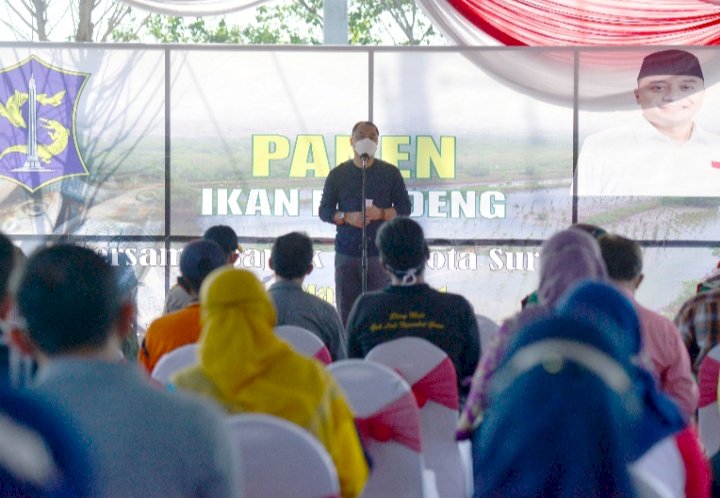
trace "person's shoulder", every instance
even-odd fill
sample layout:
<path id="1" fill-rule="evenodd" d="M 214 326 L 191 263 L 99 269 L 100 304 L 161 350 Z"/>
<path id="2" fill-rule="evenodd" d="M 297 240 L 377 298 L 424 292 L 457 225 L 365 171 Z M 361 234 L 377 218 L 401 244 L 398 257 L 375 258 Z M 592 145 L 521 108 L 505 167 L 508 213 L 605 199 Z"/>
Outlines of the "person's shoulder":
<path id="1" fill-rule="evenodd" d="M 328 177 L 337 175 L 342 174 L 347 171 L 351 171 L 351 169 L 354 165 L 351 158 L 348 160 L 340 163 L 330 170 Z"/>
<path id="2" fill-rule="evenodd" d="M 696 123 L 694 125 L 692 140 L 697 141 L 703 144 L 714 146 L 720 146 L 720 134 L 719 134 L 706 130 Z"/>
<path id="3" fill-rule="evenodd" d="M 159 317 L 151 322 L 148 328 L 148 335 L 151 330 L 165 330 L 163 329 L 171 328 L 180 323 L 186 323 L 197 318 L 199 319 L 199 307 L 198 303 L 192 303 L 187 306 Z"/>
<path id="4" fill-rule="evenodd" d="M 384 171 L 387 171 L 400 174 L 400 170 L 394 165 L 388 162 L 378 158 L 374 158 L 374 162 L 373 166 L 376 166 Z"/>
<path id="5" fill-rule="evenodd" d="M 592 133 L 586 137 L 583 141 L 582 147 L 595 147 L 599 148 L 612 147 L 632 142 L 636 140 L 638 124 L 635 122 L 625 124 L 602 130 Z"/>

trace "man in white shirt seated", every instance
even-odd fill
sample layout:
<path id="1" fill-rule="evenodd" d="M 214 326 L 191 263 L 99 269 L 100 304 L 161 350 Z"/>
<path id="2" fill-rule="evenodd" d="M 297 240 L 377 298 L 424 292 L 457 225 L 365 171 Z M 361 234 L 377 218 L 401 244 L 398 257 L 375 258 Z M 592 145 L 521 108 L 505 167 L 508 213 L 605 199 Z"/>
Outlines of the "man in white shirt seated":
<path id="1" fill-rule="evenodd" d="M 702 106 L 705 90 L 703 71 L 696 56 L 686 51 L 673 49 L 652 53 L 645 57 L 639 72 L 634 96 L 643 114 L 629 124 L 590 135 L 584 141 L 577 165 L 578 194 L 602 196 L 688 196 L 711 197 L 720 196 L 720 136 L 700 129 L 694 118 Z"/>

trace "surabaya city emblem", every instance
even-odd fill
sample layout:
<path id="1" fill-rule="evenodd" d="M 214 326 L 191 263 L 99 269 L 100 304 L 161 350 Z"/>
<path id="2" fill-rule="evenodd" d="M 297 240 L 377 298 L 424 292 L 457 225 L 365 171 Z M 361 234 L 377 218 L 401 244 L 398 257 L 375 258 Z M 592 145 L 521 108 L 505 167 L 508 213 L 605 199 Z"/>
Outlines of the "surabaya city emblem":
<path id="1" fill-rule="evenodd" d="M 33 192 L 52 182 L 68 177 L 89 175 L 78 147 L 75 129 L 75 118 L 80 94 L 90 74 L 58 68 L 32 56 L 19 63 L 0 70 L 0 176 L 18 184 Z"/>

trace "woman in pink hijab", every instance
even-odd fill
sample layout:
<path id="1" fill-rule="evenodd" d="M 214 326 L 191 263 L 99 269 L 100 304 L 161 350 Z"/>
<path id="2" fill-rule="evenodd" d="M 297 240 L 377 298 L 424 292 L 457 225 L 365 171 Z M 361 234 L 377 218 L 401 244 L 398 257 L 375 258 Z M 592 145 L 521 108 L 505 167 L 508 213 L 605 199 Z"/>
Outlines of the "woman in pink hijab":
<path id="1" fill-rule="evenodd" d="M 553 307 L 559 298 L 579 281 L 588 279 L 607 280 L 607 274 L 598 243 L 594 237 L 582 229 L 570 227 L 555 234 L 541 246 L 540 257 L 538 303 L 529 306 L 503 323 L 482 357 L 473 378 L 469 395 L 461 414 L 456 433 L 457 439 L 468 439 L 483 419 L 483 412 L 487 405 L 489 382 L 501 362 L 512 339 L 517 331 L 536 320 L 550 314 Z"/>

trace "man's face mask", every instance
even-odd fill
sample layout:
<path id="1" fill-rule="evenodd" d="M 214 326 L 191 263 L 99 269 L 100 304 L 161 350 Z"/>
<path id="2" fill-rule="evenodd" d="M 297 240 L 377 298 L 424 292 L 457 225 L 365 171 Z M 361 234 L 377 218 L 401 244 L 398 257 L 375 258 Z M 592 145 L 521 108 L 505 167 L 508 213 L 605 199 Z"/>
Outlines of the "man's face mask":
<path id="1" fill-rule="evenodd" d="M 370 157 L 374 157 L 377 149 L 377 144 L 372 140 L 368 138 L 364 138 L 357 141 L 354 146 L 356 152 L 360 155 L 366 154 Z"/>

